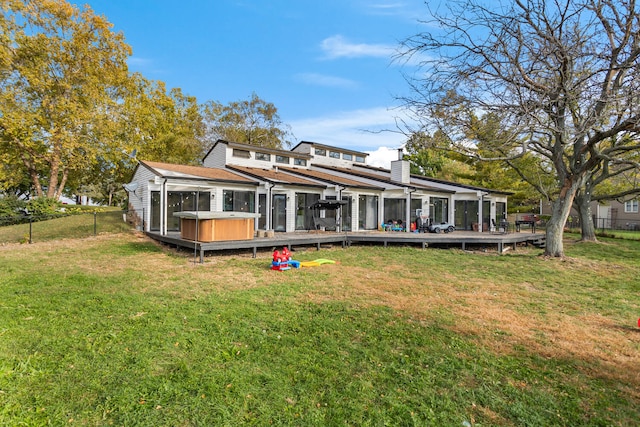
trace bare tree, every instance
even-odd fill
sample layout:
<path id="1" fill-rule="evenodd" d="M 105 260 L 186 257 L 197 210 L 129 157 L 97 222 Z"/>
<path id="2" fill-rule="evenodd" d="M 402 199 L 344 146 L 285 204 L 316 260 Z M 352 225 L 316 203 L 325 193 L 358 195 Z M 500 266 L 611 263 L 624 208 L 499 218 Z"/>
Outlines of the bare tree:
<path id="1" fill-rule="evenodd" d="M 418 119 L 422 129 L 439 129 L 448 133 L 454 147 L 464 153 L 479 156 L 473 149 L 473 142 L 466 138 L 470 124 L 466 112 L 476 114 L 493 113 L 502 118 L 502 127 L 511 131 L 511 137 L 501 142 L 501 158 L 508 161 L 526 155 L 534 154 L 554 177 L 557 184 L 552 195 L 552 216 L 547 227 L 546 256 L 564 256 L 563 230 L 576 194 L 585 184 L 590 172 L 596 170 L 605 159 L 614 159 L 640 147 L 634 135 L 639 132 L 640 104 L 640 12 L 635 0 L 517 0 L 501 3 L 472 0 L 447 1 L 445 9 L 432 11 L 432 18 L 424 22 L 431 28 L 404 41 L 401 57 L 421 61 L 421 74 L 407 78 L 413 93 L 404 99 L 405 105 Z M 452 89 L 458 96 L 450 97 Z M 613 139 L 620 144 L 608 144 Z M 525 170 L 521 175 L 529 180 Z M 535 186 L 535 178 L 529 182 Z"/>
<path id="2" fill-rule="evenodd" d="M 614 200 L 622 200 L 640 195 L 640 163 L 638 159 L 640 152 L 636 151 L 626 158 L 610 159 L 605 159 L 599 167 L 588 174 L 584 187 L 578 191 L 574 200 L 574 207 L 580 217 L 581 237 L 582 241 L 597 241 L 590 202 L 604 202 Z"/>

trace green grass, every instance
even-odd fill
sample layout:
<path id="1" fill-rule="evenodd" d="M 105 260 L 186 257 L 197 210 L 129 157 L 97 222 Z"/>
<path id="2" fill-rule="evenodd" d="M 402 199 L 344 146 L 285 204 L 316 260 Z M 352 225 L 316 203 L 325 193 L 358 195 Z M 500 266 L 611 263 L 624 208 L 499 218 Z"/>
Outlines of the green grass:
<path id="1" fill-rule="evenodd" d="M 31 224 L 27 223 L 0 227 L 0 243 L 23 243 L 49 241 L 53 240 L 82 238 L 104 233 L 117 233 L 129 230 L 130 226 L 122 220 L 122 210 L 115 208 L 100 208 L 95 214 L 91 212 L 79 213 L 45 221 L 36 221 Z"/>
<path id="2" fill-rule="evenodd" d="M 639 315 L 640 242 L 608 239 L 599 244 L 566 244 L 567 260 L 551 260 L 540 257 L 538 250 L 519 250 L 503 256 L 430 249 L 366 247 L 295 252 L 295 258 L 303 261 L 326 257 L 339 263 L 285 272 L 269 271 L 269 254 L 253 259 L 241 255 L 210 257 L 203 266 L 138 236 L 124 233 L 83 240 L 5 247 L 0 251 L 0 425 L 230 425 L 427 425 L 476 426 L 635 425 L 640 416 L 640 334 L 634 323 Z"/>

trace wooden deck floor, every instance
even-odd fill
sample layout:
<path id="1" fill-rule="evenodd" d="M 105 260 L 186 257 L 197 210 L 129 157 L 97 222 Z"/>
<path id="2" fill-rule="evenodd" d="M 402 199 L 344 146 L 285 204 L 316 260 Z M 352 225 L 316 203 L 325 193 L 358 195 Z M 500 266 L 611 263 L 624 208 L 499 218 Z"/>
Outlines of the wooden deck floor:
<path id="1" fill-rule="evenodd" d="M 257 237 L 251 240 L 224 241 L 218 242 L 199 242 L 181 239 L 179 233 L 170 233 L 166 235 L 150 232 L 146 234 L 150 237 L 165 244 L 197 251 L 200 257 L 200 262 L 204 261 L 205 252 L 221 252 L 235 250 L 252 250 L 254 258 L 260 248 L 279 248 L 286 247 L 290 249 L 297 246 L 316 246 L 318 251 L 323 244 L 341 245 L 347 247 L 353 244 L 379 244 L 385 247 L 389 245 L 415 245 L 424 249 L 430 246 L 457 246 L 465 250 L 469 246 L 495 247 L 499 253 L 503 253 L 506 247 L 516 248 L 517 244 L 539 245 L 544 243 L 545 235 L 541 233 L 528 233 L 518 232 L 501 234 L 486 232 L 482 233 L 463 231 L 437 234 L 425 233 L 383 232 L 376 231 L 364 232 L 350 232 L 342 233 L 309 231 L 311 232 L 276 233 L 274 237 Z"/>

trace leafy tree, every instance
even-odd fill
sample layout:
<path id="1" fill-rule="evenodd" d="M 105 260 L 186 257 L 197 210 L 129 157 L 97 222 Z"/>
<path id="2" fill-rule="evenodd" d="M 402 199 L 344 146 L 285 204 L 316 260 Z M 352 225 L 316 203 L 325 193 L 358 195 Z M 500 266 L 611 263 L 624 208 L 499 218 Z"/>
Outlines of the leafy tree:
<path id="1" fill-rule="evenodd" d="M 409 161 L 411 165 L 411 173 L 435 178 L 439 176 L 443 169 L 444 165 L 447 160 L 442 152 L 429 149 L 432 145 L 431 141 L 434 137 L 423 132 L 417 132 L 410 136 L 405 145 L 404 149 L 408 154 L 404 154 L 404 159 Z"/>
<path id="2" fill-rule="evenodd" d="M 409 154 L 405 157 L 412 162 L 412 172 L 434 177 L 482 187 L 512 191 L 514 193 L 510 198 L 510 208 L 530 210 L 538 204 L 539 197 L 533 187 L 523 180 L 505 160 L 482 161 L 478 158 L 500 157 L 502 153 L 494 147 L 499 147 L 498 141 L 504 140 L 507 136 L 499 125 L 501 121 L 491 113 L 481 117 L 476 117 L 473 113 L 469 113 L 469 127 L 465 131 L 464 138 L 474 143 L 466 151 L 461 153 L 442 130 L 436 131 L 432 137 L 421 132 L 412 135 L 405 147 Z M 520 157 L 521 168 L 525 162 L 531 163 L 531 159 L 526 160 Z"/>
<path id="3" fill-rule="evenodd" d="M 17 172 L 28 175 L 36 195 L 58 199 L 68 182 L 80 182 L 84 173 L 94 165 L 103 145 L 111 142 L 100 140 L 101 128 L 110 123 L 128 79 L 126 59 L 131 52 L 122 35 L 111 32 L 111 26 L 103 17 L 95 15 L 87 6 L 81 9 L 62 0 L 5 0 L 0 3 L 4 31 L 0 40 L 3 62 L 0 77 L 0 147 Z"/>
<path id="4" fill-rule="evenodd" d="M 219 139 L 234 142 L 242 143 L 271 148 L 278 148 L 289 147 L 294 139 L 289 126 L 283 123 L 274 104 L 263 100 L 253 93 L 249 99 L 230 103 L 226 106 L 214 101 L 207 102 L 203 107 L 203 114 L 207 129 L 206 137 L 208 148 Z"/>
<path id="5" fill-rule="evenodd" d="M 640 62 L 640 8 L 635 1 L 599 0 L 515 0 L 507 4 L 482 2 L 475 0 L 447 1 L 447 11 L 433 13 L 429 26 L 433 31 L 422 32 L 404 41 L 404 56 L 417 56 L 428 71 L 410 81 L 413 93 L 403 100 L 425 129 L 445 129 L 458 152 L 469 153 L 473 143 L 466 138 L 472 116 L 493 113 L 501 119 L 500 127 L 511 135 L 493 149 L 503 154 L 498 158 L 487 158 L 478 153 L 471 153 L 481 159 L 505 160 L 517 168 L 519 159 L 528 154 L 534 157 L 534 169 L 519 169 L 518 173 L 541 192 L 547 191 L 529 172 L 538 168 L 547 169 L 556 186 L 549 195 L 552 202 L 552 215 L 547 225 L 546 256 L 563 256 L 563 230 L 576 194 L 583 187 L 591 172 L 599 167 L 606 158 L 615 159 L 640 147 L 633 137 L 640 129 Z M 455 100 L 446 95 L 454 87 L 458 96 Z M 613 137 L 616 141 L 614 145 L 608 143 Z"/>

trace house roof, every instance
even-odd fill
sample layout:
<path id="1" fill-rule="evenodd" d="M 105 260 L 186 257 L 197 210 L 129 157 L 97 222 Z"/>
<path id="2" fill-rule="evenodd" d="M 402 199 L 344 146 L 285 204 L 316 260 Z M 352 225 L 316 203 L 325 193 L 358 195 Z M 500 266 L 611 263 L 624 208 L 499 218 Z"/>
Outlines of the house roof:
<path id="1" fill-rule="evenodd" d="M 490 192 L 491 193 L 507 195 L 512 195 L 514 192 L 505 191 L 470 185 L 429 177 L 421 175 L 411 174 L 410 177 L 418 180 L 447 185 L 478 191 Z M 356 165 L 358 169 L 370 170 L 390 174 L 390 170 L 384 168 L 367 165 Z M 353 172 L 358 174 L 367 172 L 353 171 Z M 441 191 L 448 192 L 448 190 L 443 190 L 435 189 Z M 323 167 L 328 168 L 328 166 L 320 166 Z M 380 177 L 382 175 L 376 175 Z"/>
<path id="2" fill-rule="evenodd" d="M 258 185 L 258 182 L 255 181 L 238 174 L 225 169 L 204 167 L 199 166 L 181 165 L 167 163 L 146 161 L 139 160 L 139 164 L 147 168 L 157 175 L 164 178 L 178 178 L 202 180 L 214 180 L 224 182 Z"/>
<path id="3" fill-rule="evenodd" d="M 294 157 L 308 160 L 311 159 L 311 156 L 305 153 L 298 152 L 294 152 L 291 150 L 280 149 L 276 148 L 264 147 L 256 145 L 233 142 L 228 141 L 220 139 L 218 139 L 207 152 L 204 157 L 206 159 L 214 148 L 219 144 L 224 144 L 231 148 L 235 148 L 243 150 L 260 152 L 290 157 Z"/>
<path id="4" fill-rule="evenodd" d="M 363 183 L 363 182 L 347 178 L 326 172 L 311 169 L 291 168 L 281 168 L 282 170 L 310 178 L 315 179 L 334 185 L 338 185 L 347 187 L 376 190 L 383 190 L 384 188 Z"/>
<path id="5" fill-rule="evenodd" d="M 497 190 L 488 188 L 469 185 L 452 182 L 438 179 L 424 176 L 420 175 L 413 175 L 412 173 L 411 177 L 436 183 L 444 184 L 473 190 L 480 191 L 488 192 L 497 194 L 510 195 L 515 194 L 512 192 L 501 190 Z"/>
<path id="6" fill-rule="evenodd" d="M 304 178 L 300 176 L 283 172 L 281 168 L 275 169 L 268 169 L 247 167 L 232 165 L 225 166 L 230 170 L 251 176 L 255 178 L 274 183 L 284 184 L 288 184 L 318 187 L 322 188 L 324 185 Z"/>
<path id="7" fill-rule="evenodd" d="M 390 176 L 388 177 L 379 174 L 371 173 L 364 171 L 359 171 L 349 168 L 342 168 L 333 166 L 319 165 L 313 165 L 317 167 L 346 174 L 349 174 L 357 177 L 369 179 L 397 186 L 417 188 L 434 192 L 452 194 L 454 191 L 436 188 L 422 183 L 414 181 L 407 183 L 402 183 L 391 180 Z M 387 173 L 391 172 L 388 170 L 381 169 L 381 171 L 385 171 Z"/>
<path id="8" fill-rule="evenodd" d="M 336 147 L 315 142 L 307 141 L 302 141 L 295 146 L 291 150 L 293 153 L 300 145 L 307 144 L 311 146 L 328 150 L 332 150 L 341 152 L 348 153 L 365 157 L 370 155 L 367 153 L 361 152 L 348 149 Z"/>

